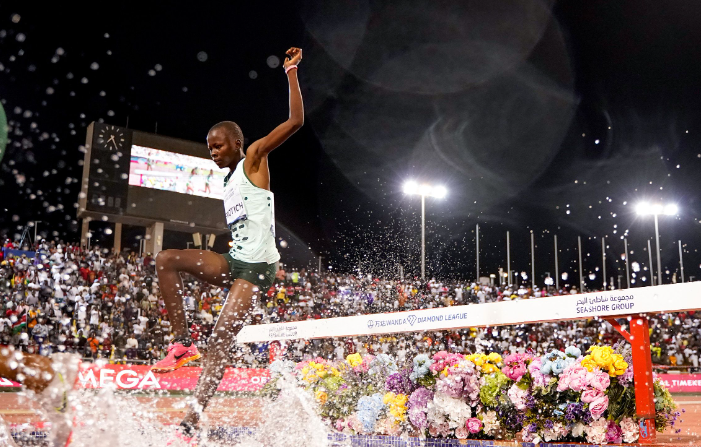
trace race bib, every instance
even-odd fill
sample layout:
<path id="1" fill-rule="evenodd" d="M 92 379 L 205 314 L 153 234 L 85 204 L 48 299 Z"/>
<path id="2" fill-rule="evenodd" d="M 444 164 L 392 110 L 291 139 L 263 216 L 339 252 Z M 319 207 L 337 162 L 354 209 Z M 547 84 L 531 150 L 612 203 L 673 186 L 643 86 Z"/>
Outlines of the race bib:
<path id="1" fill-rule="evenodd" d="M 246 219 L 247 216 L 244 204 L 238 185 L 232 185 L 226 188 L 224 199 L 225 212 L 227 225 L 230 225 L 242 219 Z"/>

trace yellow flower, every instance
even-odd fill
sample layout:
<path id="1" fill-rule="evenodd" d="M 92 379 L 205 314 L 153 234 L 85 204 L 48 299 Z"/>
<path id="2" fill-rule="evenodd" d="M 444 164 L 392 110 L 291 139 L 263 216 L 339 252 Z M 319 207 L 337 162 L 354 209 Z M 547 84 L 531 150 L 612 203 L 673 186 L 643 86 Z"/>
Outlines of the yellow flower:
<path id="1" fill-rule="evenodd" d="M 487 357 L 489 361 L 496 364 L 502 362 L 502 358 L 499 354 L 495 353 L 490 353 Z"/>
<path id="2" fill-rule="evenodd" d="M 626 371 L 628 367 L 628 363 L 623 359 L 622 355 L 618 354 L 613 354 L 612 358 L 613 358 L 612 364 L 609 370 L 609 375 L 614 376 L 618 376 L 623 375 Z"/>
<path id="3" fill-rule="evenodd" d="M 383 403 L 386 405 L 393 401 L 395 394 L 392 392 L 387 392 L 383 397 Z"/>
<path id="4" fill-rule="evenodd" d="M 306 366 L 304 367 L 303 367 L 301 371 L 304 376 L 305 376 L 309 373 L 309 369 L 311 369 L 307 366 Z"/>
<path id="5" fill-rule="evenodd" d="M 606 349 L 597 349 L 592 352 L 592 357 L 596 364 L 600 367 L 604 369 L 608 369 L 613 361 L 612 355 L 610 351 Z"/>
<path id="6" fill-rule="evenodd" d="M 346 357 L 346 361 L 353 367 L 360 366 L 362 363 L 362 358 L 360 354 L 358 352 L 354 354 L 349 355 Z"/>
<path id="7" fill-rule="evenodd" d="M 593 372 L 596 367 L 597 367 L 596 362 L 592 359 L 591 355 L 587 355 L 582 359 L 581 364 L 584 367 L 590 372 Z"/>
<path id="8" fill-rule="evenodd" d="M 320 370 L 316 373 L 318 377 L 323 378 L 327 376 L 327 371 L 323 370 Z"/>
<path id="9" fill-rule="evenodd" d="M 471 361 L 477 366 L 482 366 L 486 361 L 486 357 L 482 354 L 472 354 L 467 357 L 467 360 Z"/>
<path id="10" fill-rule="evenodd" d="M 333 367 L 331 369 L 331 374 L 334 376 L 340 376 L 341 374 L 339 370 L 337 368 Z"/>
<path id="11" fill-rule="evenodd" d="M 488 374 L 499 371 L 499 368 L 494 365 L 490 363 L 485 363 L 482 367 L 482 372 L 486 374 Z"/>
<path id="12" fill-rule="evenodd" d="M 316 400 L 322 404 L 322 405 L 325 404 L 328 398 L 328 396 L 326 392 L 319 390 L 318 389 L 315 393 Z"/>
<path id="13" fill-rule="evenodd" d="M 406 419 L 406 412 L 407 410 L 406 405 L 408 401 L 408 397 L 404 394 L 396 394 L 396 395 L 392 392 L 387 392 L 383 397 L 383 403 L 388 406 L 389 413 L 392 415 L 395 420 L 394 422 L 398 423 Z"/>
<path id="14" fill-rule="evenodd" d="M 303 380 L 307 382 L 312 383 L 316 382 L 318 380 L 318 376 L 317 376 L 314 374 L 309 374 L 304 377 Z"/>

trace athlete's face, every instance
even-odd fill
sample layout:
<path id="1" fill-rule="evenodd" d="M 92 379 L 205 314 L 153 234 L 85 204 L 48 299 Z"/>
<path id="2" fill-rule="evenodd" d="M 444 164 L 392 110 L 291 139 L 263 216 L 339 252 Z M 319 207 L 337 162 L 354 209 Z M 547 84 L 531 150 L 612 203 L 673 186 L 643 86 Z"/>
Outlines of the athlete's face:
<path id="1" fill-rule="evenodd" d="M 241 144 L 240 140 L 235 140 L 222 129 L 215 129 L 208 134 L 207 139 L 208 146 L 212 160 L 216 163 L 219 168 L 222 168 L 234 166 L 239 162 L 242 156 L 241 151 Z"/>

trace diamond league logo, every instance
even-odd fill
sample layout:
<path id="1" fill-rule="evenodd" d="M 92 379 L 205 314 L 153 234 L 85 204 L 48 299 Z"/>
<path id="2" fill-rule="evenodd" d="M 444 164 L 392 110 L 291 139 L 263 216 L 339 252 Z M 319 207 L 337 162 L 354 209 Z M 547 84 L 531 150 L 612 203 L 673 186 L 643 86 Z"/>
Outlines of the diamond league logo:
<path id="1" fill-rule="evenodd" d="M 412 314 L 407 317 L 407 321 L 409 322 L 410 326 L 413 326 L 417 318 L 416 316 Z"/>
<path id="2" fill-rule="evenodd" d="M 373 328 L 374 326 L 374 322 L 371 318 L 371 320 L 368 320 L 367 324 L 368 328 Z"/>

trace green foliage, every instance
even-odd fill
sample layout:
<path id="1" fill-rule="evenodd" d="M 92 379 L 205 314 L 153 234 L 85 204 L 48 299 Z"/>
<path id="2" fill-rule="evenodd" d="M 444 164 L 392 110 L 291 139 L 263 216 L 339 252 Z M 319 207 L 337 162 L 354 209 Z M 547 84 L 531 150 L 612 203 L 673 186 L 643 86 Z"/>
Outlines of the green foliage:
<path id="1" fill-rule="evenodd" d="M 497 372 L 485 377 L 485 385 L 480 388 L 480 399 L 483 404 L 489 407 L 497 407 L 502 391 L 507 389 L 511 381 L 501 372 Z"/>
<path id="2" fill-rule="evenodd" d="M 618 423 L 625 417 L 635 417 L 635 395 L 633 386 L 624 387 L 616 380 L 612 380 L 607 392 L 609 399 L 609 404 L 608 409 L 609 419 L 611 419 Z"/>

